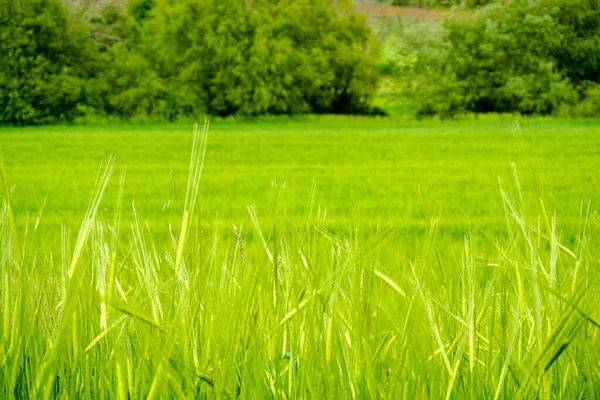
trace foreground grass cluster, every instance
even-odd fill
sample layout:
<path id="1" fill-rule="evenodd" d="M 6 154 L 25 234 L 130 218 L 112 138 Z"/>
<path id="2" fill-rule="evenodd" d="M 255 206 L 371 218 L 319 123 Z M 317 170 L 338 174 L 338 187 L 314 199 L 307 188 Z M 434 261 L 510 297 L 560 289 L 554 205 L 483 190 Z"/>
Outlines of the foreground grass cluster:
<path id="1" fill-rule="evenodd" d="M 200 223 L 197 203 L 207 139 L 207 127 L 195 136 L 181 220 L 167 230 L 168 243 L 156 243 L 156 233 L 125 200 L 125 177 L 113 177 L 119 184 L 112 219 L 98 214 L 115 163 L 109 158 L 101 168 L 76 240 L 64 224 L 59 255 L 46 249 L 36 218 L 18 224 L 11 198 L 12 189 L 3 171 L 5 197 L 0 214 L 0 246 L 1 274 L 0 397 L 5 398 L 194 398 L 198 397 L 355 398 L 596 398 L 600 394 L 598 281 L 600 218 L 588 205 L 582 206 L 568 244 L 562 240 L 559 224 L 541 197 L 536 208 L 522 198 L 518 174 L 510 184 L 500 181 L 498 195 L 504 208 L 505 227 L 502 235 L 467 234 L 459 245 L 437 236 L 438 221 L 432 218 L 423 235 L 409 245 L 394 230 L 376 225 L 367 232 L 357 229 L 341 230 L 315 202 L 315 190 L 310 190 L 303 218 L 286 221 L 281 204 L 281 186 L 274 184 L 269 217 L 260 217 L 253 206 L 248 208 L 251 224 L 246 234 L 239 226 L 214 222 L 210 230 Z M 133 209 L 131 221 L 120 219 L 125 208 Z"/>

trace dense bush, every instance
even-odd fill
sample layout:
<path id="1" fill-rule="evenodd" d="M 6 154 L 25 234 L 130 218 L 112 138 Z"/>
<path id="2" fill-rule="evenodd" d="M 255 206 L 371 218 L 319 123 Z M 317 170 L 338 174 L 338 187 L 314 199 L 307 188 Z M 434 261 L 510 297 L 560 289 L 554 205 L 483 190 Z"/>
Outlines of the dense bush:
<path id="1" fill-rule="evenodd" d="M 547 9 L 547 13 L 551 15 L 556 24 L 559 35 L 559 42 L 550 43 L 550 53 L 559 70 L 563 71 L 577 86 L 586 81 L 600 82 L 600 0 L 543 0 L 542 5 Z"/>
<path id="2" fill-rule="evenodd" d="M 74 9 L 71 14 L 60 0 L 7 0 L 0 3 L 0 26 L 2 62 L 0 66 L 0 122 L 16 124 L 37 124 L 72 119 L 79 114 L 96 115 L 102 118 L 168 120 L 205 114 L 224 116 L 232 114 L 242 115 L 316 113 L 371 113 L 370 103 L 376 86 L 375 62 L 378 49 L 364 18 L 353 13 L 351 4 L 345 1 L 287 0 L 229 0 L 217 2 L 212 0 L 188 0 L 180 1 L 132 0 L 124 7 L 110 6 L 92 16 Z M 87 22 L 75 23 L 76 17 Z"/>
<path id="3" fill-rule="evenodd" d="M 173 100 L 175 94 L 170 92 L 167 85 L 145 53 L 143 46 L 146 40 L 149 46 L 155 41 L 151 38 L 144 39 L 144 22 L 151 18 L 151 12 L 155 4 L 153 0 L 136 0 L 130 2 L 125 13 L 112 6 L 105 8 L 102 14 L 91 19 L 91 33 L 96 43 L 97 47 L 95 76 L 87 82 L 88 92 L 86 110 L 88 114 L 99 114 L 106 117 L 121 119 L 138 119 L 171 120 L 181 114 L 179 103 Z"/>
<path id="4" fill-rule="evenodd" d="M 591 92 L 578 88 L 588 80 L 598 81 L 600 74 L 600 42 L 597 37 L 600 24 L 600 2 L 596 0 L 577 1 L 578 7 L 573 6 L 565 0 L 540 0 L 535 2 L 510 2 L 506 4 L 496 3 L 483 8 L 470 18 L 458 15 L 445 22 L 442 31 L 435 41 L 413 37 L 413 52 L 418 55 L 413 71 L 415 75 L 415 97 L 418 101 L 421 114 L 436 114 L 447 116 L 463 112 L 515 112 L 525 114 L 552 114 L 571 107 Z M 436 51 L 422 51 L 431 48 Z"/>
<path id="5" fill-rule="evenodd" d="M 579 117 L 583 118 L 600 117 L 600 85 L 590 81 L 588 81 L 577 88 L 580 93 L 581 100 L 573 106 L 563 106 L 560 111 L 561 116 L 568 117 Z"/>
<path id="6" fill-rule="evenodd" d="M 148 55 L 159 65 L 159 73 L 179 92 L 186 95 L 182 100 L 185 109 L 191 112 L 205 111 L 214 115 L 240 114 L 245 115 L 269 114 L 322 113 L 364 113 L 369 111 L 369 104 L 376 85 L 375 56 L 376 46 L 365 23 L 364 19 L 330 2 L 309 0 L 255 1 L 233 0 L 217 2 L 209 0 L 187 0 L 178 2 L 164 2 L 156 9 L 156 17 L 149 26 L 152 31 L 149 36 L 158 38 Z"/>
<path id="7" fill-rule="evenodd" d="M 60 0 L 2 0 L 0 6 L 0 122 L 20 125 L 49 123 L 60 120 L 70 120 L 76 117 L 78 106 L 84 99 L 85 79 L 88 73 L 88 61 L 93 50 L 88 39 L 88 31 L 71 21 L 68 11 Z"/>

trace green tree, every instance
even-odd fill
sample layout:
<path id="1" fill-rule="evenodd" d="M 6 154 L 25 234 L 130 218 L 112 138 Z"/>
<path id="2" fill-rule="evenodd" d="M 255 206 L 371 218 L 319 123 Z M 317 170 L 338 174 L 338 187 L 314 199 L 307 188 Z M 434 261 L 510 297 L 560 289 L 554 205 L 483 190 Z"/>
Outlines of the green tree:
<path id="1" fill-rule="evenodd" d="M 551 54 L 559 70 L 563 71 L 577 86 L 586 81 L 600 82 L 600 0 L 545 0 L 541 3 L 557 24 L 559 41 L 551 49 Z"/>
<path id="2" fill-rule="evenodd" d="M 84 95 L 83 86 L 88 61 L 93 52 L 86 29 L 72 22 L 67 9 L 60 0 L 3 0 L 0 4 L 0 122 L 20 125 L 29 124 L 39 124 L 72 119 L 76 116 Z"/>
<path id="3" fill-rule="evenodd" d="M 148 29 L 152 32 L 146 36 L 157 39 L 147 47 L 149 56 L 159 67 L 159 75 L 169 81 L 171 87 L 179 93 L 178 100 L 185 112 L 195 113 L 206 112 L 213 115 L 229 115 L 290 114 L 311 112 L 326 113 L 367 113 L 376 85 L 375 59 L 377 48 L 363 17 L 353 14 L 350 7 L 325 1 L 307 0 L 250 0 L 227 0 L 223 1 L 203 0 L 187 0 L 175 2 L 165 1 L 158 5 Z"/>
<path id="4" fill-rule="evenodd" d="M 350 1 L 290 0 L 186 0 L 182 1 L 132 0 L 125 7 L 85 8 L 85 19 L 75 7 L 72 14 L 60 0 L 6 0 L 0 3 L 0 48 L 2 56 L 0 67 L 0 123 L 21 124 L 39 124 L 71 120 L 81 114 L 103 118 L 169 120 L 206 114 L 225 116 L 232 114 L 242 115 L 315 113 L 369 113 L 377 77 L 375 66 L 378 47 L 363 16 L 353 14 Z"/>
<path id="5" fill-rule="evenodd" d="M 127 9 L 121 9 L 111 5 L 103 9 L 100 14 L 91 19 L 91 35 L 94 39 L 97 51 L 93 70 L 94 74 L 86 83 L 86 104 L 88 112 L 106 118 L 113 118 L 121 120 L 135 119 L 150 120 L 172 120 L 181 114 L 180 103 L 175 100 L 176 95 L 175 90 L 171 91 L 145 54 L 143 45 L 146 41 L 150 48 L 155 41 L 153 37 L 144 38 L 144 24 L 152 18 L 152 11 L 155 4 L 154 0 L 133 0 L 127 4 Z"/>
<path id="6" fill-rule="evenodd" d="M 562 106 L 574 104 L 577 100 L 577 94 L 567 71 L 561 68 L 555 56 L 560 49 L 567 45 L 564 41 L 564 29 L 553 14 L 556 10 L 552 7 L 543 6 L 547 0 L 541 2 L 511 2 L 505 5 L 498 3 L 485 7 L 476 13 L 473 18 L 454 17 L 445 22 L 445 38 L 439 43 L 435 58 L 423 57 L 419 66 L 425 72 L 421 78 L 416 93 L 420 103 L 420 113 L 447 115 L 468 111 L 477 112 L 516 112 L 524 114 L 548 114 L 557 112 Z"/>

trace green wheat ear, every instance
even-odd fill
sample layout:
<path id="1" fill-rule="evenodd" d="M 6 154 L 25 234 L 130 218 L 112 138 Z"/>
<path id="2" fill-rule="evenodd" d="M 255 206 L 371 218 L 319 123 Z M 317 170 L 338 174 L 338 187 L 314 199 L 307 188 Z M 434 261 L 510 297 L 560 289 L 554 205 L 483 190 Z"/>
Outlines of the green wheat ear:
<path id="1" fill-rule="evenodd" d="M 202 130 L 200 131 L 196 122 L 194 126 L 194 131 L 193 142 L 188 180 L 187 184 L 186 197 L 183 214 L 178 246 L 176 255 L 175 268 L 175 274 L 178 276 L 183 262 L 183 255 L 189 229 L 193 216 L 198 195 L 201 176 L 205 158 L 207 141 L 208 137 L 209 121 L 206 117 Z"/>
<path id="2" fill-rule="evenodd" d="M 17 230 L 16 222 L 12 206 L 12 197 L 8 182 L 7 175 L 5 170 L 5 166 L 1 147 L 0 149 L 0 174 L 3 184 L 5 192 L 6 200 L 6 210 L 10 226 L 12 236 L 13 240 L 13 247 L 16 258 L 19 263 L 22 261 L 22 254 L 21 250 L 20 239 L 18 235 Z"/>

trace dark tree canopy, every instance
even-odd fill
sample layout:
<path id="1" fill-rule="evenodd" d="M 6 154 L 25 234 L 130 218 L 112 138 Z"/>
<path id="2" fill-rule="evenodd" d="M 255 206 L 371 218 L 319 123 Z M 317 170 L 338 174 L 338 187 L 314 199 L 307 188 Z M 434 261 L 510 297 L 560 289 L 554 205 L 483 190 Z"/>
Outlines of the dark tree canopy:
<path id="1" fill-rule="evenodd" d="M 46 123 L 62 120 L 70 120 L 76 115 L 78 103 L 82 102 L 86 61 L 90 54 L 90 45 L 87 32 L 70 20 L 69 12 L 60 0 L 5 0 L 0 3 L 0 52 L 1 56 L 0 69 L 0 122 L 22 125 Z"/>

